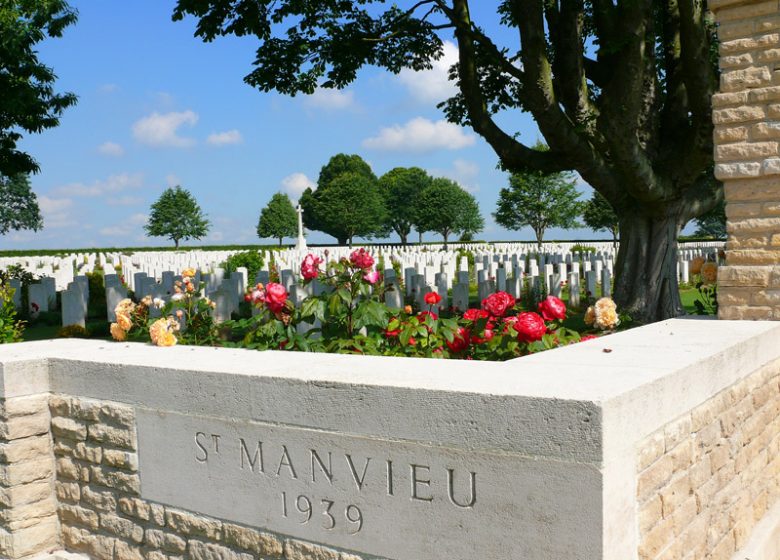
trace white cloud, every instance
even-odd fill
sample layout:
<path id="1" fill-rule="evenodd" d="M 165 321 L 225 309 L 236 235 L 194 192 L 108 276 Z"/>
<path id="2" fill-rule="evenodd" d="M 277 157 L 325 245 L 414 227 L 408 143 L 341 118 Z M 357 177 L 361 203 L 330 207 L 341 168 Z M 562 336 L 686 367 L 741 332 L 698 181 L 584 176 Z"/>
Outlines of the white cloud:
<path id="1" fill-rule="evenodd" d="M 181 185 L 181 179 L 176 175 L 172 173 L 167 175 L 166 175 L 165 179 L 166 181 L 166 185 L 171 188 L 176 186 Z"/>
<path id="2" fill-rule="evenodd" d="M 473 135 L 466 134 L 463 128 L 443 120 L 434 122 L 422 117 L 417 117 L 402 125 L 396 125 L 382 129 L 377 136 L 365 139 L 362 143 L 363 147 L 375 150 L 423 153 L 439 149 L 456 150 L 471 146 L 476 142 Z"/>
<path id="3" fill-rule="evenodd" d="M 144 214 L 138 213 L 139 214 L 134 214 L 118 223 L 117 225 L 105 227 L 99 230 L 99 232 L 102 236 L 115 237 L 128 237 L 140 231 L 141 226 L 148 222 L 148 216 Z"/>
<path id="4" fill-rule="evenodd" d="M 53 192 L 59 195 L 74 196 L 95 197 L 118 192 L 129 189 L 142 187 L 143 181 L 143 174 L 125 174 L 113 175 L 104 180 L 95 181 L 90 185 L 82 183 L 74 183 L 56 188 Z"/>
<path id="5" fill-rule="evenodd" d="M 445 41 L 443 45 L 443 55 L 438 61 L 432 61 L 433 68 L 429 70 L 417 71 L 409 69 L 403 69 L 398 75 L 398 79 L 409 91 L 416 100 L 426 103 L 443 101 L 451 97 L 458 91 L 454 82 L 449 81 L 448 76 L 450 67 L 458 61 L 458 48 L 450 41 Z"/>
<path id="6" fill-rule="evenodd" d="M 123 197 L 108 198 L 106 201 L 107 204 L 113 206 L 135 206 L 141 204 L 143 201 L 143 199 L 139 197 L 127 196 L 121 196 Z"/>
<path id="7" fill-rule="evenodd" d="M 479 167 L 476 163 L 462 159 L 457 159 L 453 161 L 453 165 L 451 169 L 431 169 L 429 173 L 433 176 L 441 176 L 449 178 L 458 183 L 467 191 L 473 193 L 479 191 L 479 185 L 475 183 L 479 173 Z"/>
<path id="8" fill-rule="evenodd" d="M 102 143 L 98 148 L 99 152 L 104 155 L 118 157 L 124 155 L 124 150 L 122 146 L 116 143 L 109 141 Z"/>
<path id="9" fill-rule="evenodd" d="M 37 197 L 39 206 L 44 220 L 44 228 L 49 229 L 57 229 L 61 228 L 74 227 L 78 225 L 78 221 L 71 216 L 70 211 L 73 205 L 73 200 L 66 198 L 54 198 L 44 195 Z"/>
<path id="10" fill-rule="evenodd" d="M 161 114 L 156 112 L 135 122 L 132 127 L 134 137 L 139 141 L 150 146 L 163 147 L 175 147 L 182 148 L 192 146 L 195 142 L 194 138 L 179 136 L 178 129 L 184 125 L 193 126 L 198 122 L 198 115 L 190 110 L 181 112 L 172 112 Z"/>
<path id="11" fill-rule="evenodd" d="M 304 102 L 308 107 L 313 108 L 329 110 L 341 110 L 349 108 L 354 105 L 354 93 L 350 90 L 342 90 L 327 88 L 321 88 L 316 90 L 313 94 L 309 95 L 304 98 Z"/>
<path id="12" fill-rule="evenodd" d="M 116 84 L 111 83 L 107 83 L 100 86 L 98 90 L 101 93 L 108 94 L 113 93 L 119 91 L 119 86 Z"/>
<path id="13" fill-rule="evenodd" d="M 310 179 L 305 174 L 298 172 L 296 172 L 284 178 L 281 183 L 285 192 L 293 199 L 297 200 L 307 188 L 316 189 L 316 183 Z"/>
<path id="14" fill-rule="evenodd" d="M 209 144 L 218 146 L 241 143 L 243 139 L 241 134 L 237 129 L 227 131 L 218 133 L 214 133 L 208 136 L 207 141 Z"/>

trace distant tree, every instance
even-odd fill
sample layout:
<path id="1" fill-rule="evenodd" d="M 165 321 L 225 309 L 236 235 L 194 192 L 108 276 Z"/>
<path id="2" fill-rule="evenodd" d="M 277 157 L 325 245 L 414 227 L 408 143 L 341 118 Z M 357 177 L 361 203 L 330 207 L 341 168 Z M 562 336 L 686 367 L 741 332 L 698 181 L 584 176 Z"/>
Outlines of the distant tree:
<path id="1" fill-rule="evenodd" d="M 423 169 L 416 167 L 406 168 L 398 167 L 389 171 L 379 179 L 379 184 L 387 209 L 388 224 L 399 236 L 403 245 L 408 244 L 408 237 L 415 222 L 415 216 L 417 208 L 414 202 L 421 192 L 431 184 L 432 179 Z"/>
<path id="2" fill-rule="evenodd" d="M 304 211 L 303 218 L 304 224 L 308 229 L 324 232 L 337 238 L 340 243 L 345 243 L 354 236 L 367 237 L 388 235 L 389 229 L 385 221 L 385 206 L 380 194 L 376 177 L 368 164 L 358 155 L 337 154 L 321 169 L 318 179 L 316 191 L 310 188 L 305 190 L 299 201 Z M 360 207 L 352 207 L 349 201 L 337 202 L 343 200 L 342 195 L 346 192 L 344 182 L 340 183 L 341 191 L 329 197 L 328 192 L 337 181 L 345 175 L 350 176 L 353 183 L 360 178 L 365 180 L 359 181 L 366 189 L 365 198 L 371 205 L 365 218 L 359 218 L 360 224 L 355 227 L 345 228 L 345 221 L 332 213 L 343 207 L 344 212 L 351 215 Z M 370 231 L 365 229 L 366 222 L 374 226 Z M 381 220 L 377 221 L 374 215 L 381 215 Z M 347 231 L 359 231 L 350 236 Z M 374 205 L 376 195 L 380 201 Z"/>
<path id="3" fill-rule="evenodd" d="M 381 231 L 386 220 L 386 211 L 383 199 L 375 182 L 363 174 L 348 172 L 334 178 L 321 193 L 318 188 L 314 209 L 320 220 L 320 230 L 336 238 L 340 245 L 352 245 L 353 237 L 362 237 L 371 238 Z"/>
<path id="4" fill-rule="evenodd" d="M 613 244 L 616 245 L 619 231 L 619 219 L 609 201 L 602 195 L 595 190 L 593 196 L 585 203 L 583 211 L 583 220 L 588 226 L 595 231 L 605 230 L 611 233 L 613 238 Z"/>
<path id="5" fill-rule="evenodd" d="M 460 236 L 460 240 L 465 242 L 472 241 L 475 234 L 480 233 L 484 228 L 485 223 L 478 204 L 475 198 L 471 194 L 464 192 L 465 196 L 463 202 L 463 208 L 458 220 L 457 225 Z"/>
<path id="6" fill-rule="evenodd" d="M 546 229 L 553 227 L 568 229 L 580 226 L 577 220 L 582 211 L 582 204 L 578 200 L 579 194 L 574 187 L 575 183 L 571 174 L 566 172 L 546 173 L 534 171 L 511 174 L 509 181 L 509 188 L 500 189 L 497 211 L 493 214 L 497 223 L 510 230 L 518 230 L 529 225 L 534 232 L 537 242 L 541 247 Z"/>
<path id="7" fill-rule="evenodd" d="M 281 193 L 275 193 L 267 205 L 262 209 L 257 228 L 257 233 L 260 238 L 278 238 L 280 247 L 284 237 L 293 237 L 297 235 L 297 214 L 287 194 Z"/>
<path id="8" fill-rule="evenodd" d="M 693 234 L 699 237 L 709 237 L 719 239 L 723 239 L 727 237 L 726 224 L 725 199 L 722 199 L 718 205 L 707 213 L 695 219 L 697 228 Z"/>
<path id="9" fill-rule="evenodd" d="M 37 44 L 49 38 L 60 37 L 64 29 L 77 20 L 77 13 L 63 0 L 32 1 L 28 0 L 7 0 L 0 3 L 0 93 L 0 174 L 7 176 L 37 172 L 40 168 L 33 157 L 17 148 L 17 144 L 23 137 L 23 133 L 36 133 L 58 126 L 61 113 L 76 102 L 77 98 L 73 93 L 55 94 L 53 88 L 56 77 L 52 69 L 39 61 Z"/>
<path id="10" fill-rule="evenodd" d="M 474 207 L 478 215 L 479 210 L 473 197 L 452 180 L 444 178 L 435 178 L 429 187 L 424 190 L 417 198 L 416 203 L 418 214 L 417 218 L 421 231 L 431 231 L 440 234 L 444 239 L 444 248 L 447 249 L 449 236 L 454 233 L 461 233 L 467 230 L 472 232 L 481 231 L 484 224 L 480 223 L 481 215 L 477 221 L 474 215 Z M 468 219 L 463 219 L 465 215 L 469 215 Z"/>
<path id="11" fill-rule="evenodd" d="M 43 222 L 35 193 L 32 191 L 28 176 L 23 174 L 18 174 L 11 177 L 0 177 L 0 235 L 4 235 L 11 230 L 20 230 L 25 229 L 37 231 L 43 227 Z"/>
<path id="12" fill-rule="evenodd" d="M 210 224 L 194 198 L 189 191 L 177 186 L 165 190 L 151 208 L 149 219 L 144 228 L 148 235 L 158 237 L 166 237 L 174 241 L 177 249 L 181 240 L 194 239 L 200 239 L 208 233 Z"/>

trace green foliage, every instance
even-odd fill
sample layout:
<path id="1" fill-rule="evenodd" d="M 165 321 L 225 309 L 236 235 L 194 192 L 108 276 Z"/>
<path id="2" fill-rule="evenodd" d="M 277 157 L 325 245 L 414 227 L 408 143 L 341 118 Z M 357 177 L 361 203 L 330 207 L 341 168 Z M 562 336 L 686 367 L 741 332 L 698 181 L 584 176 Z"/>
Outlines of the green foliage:
<path id="1" fill-rule="evenodd" d="M 9 279 L 18 279 L 21 283 L 21 311 L 20 315 L 24 318 L 29 318 L 29 286 L 39 279 L 32 273 L 27 271 L 19 264 L 10 265 L 4 270 L 0 270 L 0 284 L 8 284 Z"/>
<path id="2" fill-rule="evenodd" d="M 402 244 L 406 245 L 408 241 L 408 236 L 416 220 L 417 199 L 423 191 L 431 185 L 432 179 L 423 169 L 416 167 L 406 168 L 398 167 L 389 171 L 379 179 L 379 185 L 386 204 L 388 224 L 399 236 Z"/>
<path id="3" fill-rule="evenodd" d="M 582 208 L 572 175 L 568 173 L 545 173 L 537 171 L 520 172 L 510 175 L 509 188 L 500 189 L 497 209 L 494 215 L 496 222 L 507 229 L 516 230 L 529 226 L 533 229 L 539 246 L 543 243 L 544 233 L 548 228 L 556 227 L 567 229 L 578 227 L 577 217 L 581 214 Z"/>
<path id="4" fill-rule="evenodd" d="M 57 333 L 57 338 L 90 338 L 91 334 L 89 330 L 84 327 L 80 325 L 69 325 L 61 328 Z"/>
<path id="5" fill-rule="evenodd" d="M 88 317 L 107 317 L 107 307 L 106 294 L 103 271 L 96 271 L 91 273 L 87 273 L 89 294 L 88 309 Z"/>
<path id="6" fill-rule="evenodd" d="M 156 202 L 152 205 L 148 223 L 143 227 L 149 236 L 166 237 L 174 241 L 177 249 L 181 240 L 193 239 L 200 239 L 208 233 L 210 224 L 190 192 L 177 186 L 165 190 Z"/>
<path id="7" fill-rule="evenodd" d="M 358 155 L 337 154 L 320 170 L 316 192 L 306 188 L 299 201 L 304 211 L 303 218 L 305 226 L 311 230 L 321 231 L 336 238 L 340 245 L 351 243 L 354 236 L 370 238 L 377 235 L 383 235 L 387 233 L 385 204 L 378 187 L 377 179 L 367 163 Z"/>
<path id="8" fill-rule="evenodd" d="M 12 231 L 25 229 L 37 231 L 43 227 L 43 221 L 37 201 L 37 197 L 31 188 L 28 176 L 23 174 L 19 174 L 11 177 L 0 176 L 0 236 Z"/>
<path id="9" fill-rule="evenodd" d="M 220 266 L 225 269 L 226 272 L 230 273 L 234 272 L 237 268 L 242 267 L 247 268 L 249 283 L 256 277 L 258 271 L 262 269 L 263 264 L 263 258 L 259 251 L 245 251 L 243 252 L 235 253 L 222 262 Z"/>
<path id="10" fill-rule="evenodd" d="M 709 212 L 695 219 L 696 227 L 694 234 L 697 238 L 715 239 L 725 239 L 727 235 L 726 224 L 725 198 Z"/>
<path id="11" fill-rule="evenodd" d="M 17 145 L 23 138 L 23 133 L 33 134 L 58 126 L 60 117 L 65 109 L 75 104 L 77 98 L 73 93 L 58 94 L 54 92 L 53 87 L 56 77 L 52 69 L 39 61 L 37 44 L 49 38 L 60 38 L 65 28 L 77 21 L 76 12 L 63 0 L 34 1 L 30 0 L 6 0 L 0 4 L 0 97 L 0 174 L 11 177 L 39 171 L 39 165 L 30 155 L 18 149 Z M 22 224 L 37 224 L 40 220 L 35 221 L 36 213 L 26 215 Z"/>
<path id="12" fill-rule="evenodd" d="M 16 310 L 13 301 L 15 290 L 9 285 L 5 279 L 0 278 L 0 344 L 18 342 L 22 340 L 22 336 L 24 329 L 24 322 L 18 320 Z"/>
<path id="13" fill-rule="evenodd" d="M 476 233 L 482 230 L 484 224 L 477 204 L 473 197 L 452 180 L 444 178 L 436 178 L 419 196 L 417 200 L 417 221 L 419 225 L 418 231 L 431 231 L 440 234 L 444 239 L 444 248 L 446 249 L 449 237 L 452 233 Z"/>
<path id="14" fill-rule="evenodd" d="M 606 198 L 595 190 L 593 195 L 585 204 L 583 210 L 583 219 L 586 225 L 595 231 L 599 231 L 603 230 L 611 233 L 614 241 L 617 241 L 619 229 L 619 219 L 612 206 Z"/>
<path id="15" fill-rule="evenodd" d="M 257 233 L 260 238 L 278 238 L 280 247 L 284 237 L 293 237 L 297 236 L 297 214 L 287 194 L 281 193 L 276 193 L 272 197 L 267 206 L 262 208 L 257 228 Z"/>
<path id="16" fill-rule="evenodd" d="M 570 253 L 596 253 L 597 251 L 595 247 L 579 243 L 574 245 L 570 249 Z"/>

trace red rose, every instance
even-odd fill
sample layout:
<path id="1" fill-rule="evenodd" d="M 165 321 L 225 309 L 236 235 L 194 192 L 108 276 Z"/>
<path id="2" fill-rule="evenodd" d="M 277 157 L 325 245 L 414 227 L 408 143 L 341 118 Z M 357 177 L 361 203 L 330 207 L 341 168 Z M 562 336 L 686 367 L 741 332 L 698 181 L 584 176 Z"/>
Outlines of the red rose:
<path id="1" fill-rule="evenodd" d="M 424 300 L 428 305 L 433 305 L 437 304 L 441 301 L 442 297 L 436 292 L 430 292 L 424 295 Z"/>
<path id="2" fill-rule="evenodd" d="M 499 291 L 489 296 L 482 301 L 482 308 L 487 311 L 492 315 L 496 317 L 501 317 L 509 310 L 515 306 L 516 301 L 514 297 L 507 293 L 502 291 Z"/>
<path id="3" fill-rule="evenodd" d="M 356 250 L 351 253 L 349 259 L 352 265 L 358 268 L 363 269 L 368 269 L 372 267 L 375 262 L 373 258 L 363 247 L 358 250 Z"/>
<path id="4" fill-rule="evenodd" d="M 277 313 L 283 309 L 287 299 L 288 293 L 283 285 L 276 283 L 268 283 L 265 288 L 265 302 L 267 306 L 272 312 Z"/>
<path id="5" fill-rule="evenodd" d="M 389 338 L 393 338 L 398 337 L 401 331 L 401 329 L 400 328 L 392 330 L 388 329 L 385 330 L 385 337 Z"/>
<path id="6" fill-rule="evenodd" d="M 493 325 L 488 323 L 482 335 L 482 337 L 478 337 L 472 336 L 472 342 L 477 345 L 482 344 L 491 340 L 494 336 Z"/>
<path id="7" fill-rule="evenodd" d="M 503 319 L 503 333 L 508 335 L 510 327 L 515 328 L 518 318 L 517 316 L 510 316 Z"/>
<path id="8" fill-rule="evenodd" d="M 430 316 L 435 322 L 439 318 L 437 314 L 433 312 L 427 311 L 421 311 L 417 316 L 418 320 L 420 323 L 424 323 L 426 319 L 427 316 Z"/>
<path id="9" fill-rule="evenodd" d="M 452 341 L 447 341 L 446 343 L 451 352 L 455 353 L 459 353 L 463 351 L 468 347 L 470 339 L 469 331 L 463 327 L 459 327 Z"/>
<path id="10" fill-rule="evenodd" d="M 463 319 L 465 320 L 474 322 L 482 318 L 488 318 L 490 314 L 486 311 L 481 309 L 468 309 L 463 315 Z"/>
<path id="11" fill-rule="evenodd" d="M 304 259 L 301 266 L 301 273 L 304 279 L 309 280 L 313 279 L 318 277 L 319 272 L 319 266 L 322 262 L 322 259 L 313 255 L 314 254 L 308 254 Z"/>
<path id="12" fill-rule="evenodd" d="M 566 318 L 566 306 L 562 300 L 554 296 L 547 296 L 547 298 L 538 304 L 538 313 L 543 317 L 545 321 L 562 320 Z"/>
<path id="13" fill-rule="evenodd" d="M 591 340 L 599 338 L 598 336 L 594 335 L 584 335 L 580 337 L 580 342 L 585 342 L 583 341 Z"/>
<path id="14" fill-rule="evenodd" d="M 543 318 L 535 312 L 524 312 L 517 315 L 517 320 L 514 324 L 514 328 L 518 333 L 518 340 L 521 342 L 532 342 L 541 340 L 546 332 L 546 327 Z"/>

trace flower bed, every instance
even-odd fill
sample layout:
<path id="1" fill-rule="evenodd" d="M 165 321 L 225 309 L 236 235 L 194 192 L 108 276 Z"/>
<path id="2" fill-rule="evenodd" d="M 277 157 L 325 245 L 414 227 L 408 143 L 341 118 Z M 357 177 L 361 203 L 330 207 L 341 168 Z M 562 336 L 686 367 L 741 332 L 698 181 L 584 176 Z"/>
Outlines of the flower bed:
<path id="1" fill-rule="evenodd" d="M 193 269 L 184 270 L 169 303 L 146 297 L 137 303 L 125 299 L 116 307 L 117 321 L 111 325 L 112 336 L 118 341 L 147 337 L 157 346 L 171 346 L 177 343 L 340 353 L 487 360 L 504 360 L 586 340 L 614 330 L 620 323 L 615 303 L 607 297 L 599 300 L 585 313 L 586 331 L 578 332 L 562 325 L 568 314 L 566 306 L 558 297 L 548 296 L 529 310 L 529 302 L 522 302 L 502 290 L 483 299 L 479 309 L 440 309 L 441 297 L 436 291 L 425 294 L 422 306 L 406 305 L 400 309 L 393 309 L 384 303 L 386 294 L 400 288 L 392 283 L 385 283 L 370 253 L 362 247 L 339 261 L 327 263 L 312 254 L 305 256 L 300 268 L 304 289 L 316 281 L 321 288 L 317 295 L 309 295 L 295 306 L 286 288 L 278 283 L 258 284 L 249 289 L 244 299 L 256 309 L 252 317 L 216 324 L 210 312 L 215 304 L 203 294 L 203 286 L 195 286 Z M 150 317 L 151 307 L 161 308 L 161 318 Z"/>

